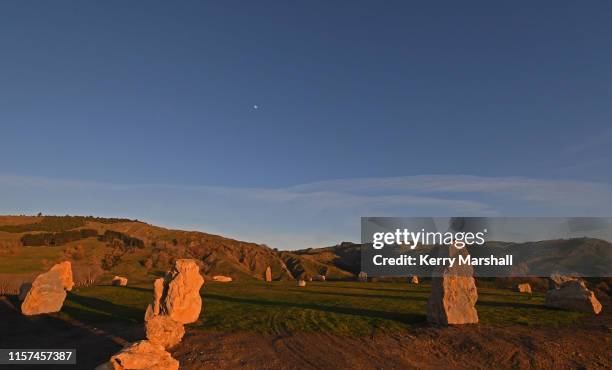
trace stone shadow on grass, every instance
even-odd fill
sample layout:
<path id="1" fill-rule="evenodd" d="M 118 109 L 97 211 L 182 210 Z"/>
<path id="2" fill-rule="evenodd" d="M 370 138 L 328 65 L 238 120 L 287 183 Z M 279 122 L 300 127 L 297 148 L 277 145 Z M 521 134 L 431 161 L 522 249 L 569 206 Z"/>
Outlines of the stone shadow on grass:
<path id="1" fill-rule="evenodd" d="M 67 301 L 76 303 L 87 309 L 82 309 L 77 307 L 73 307 L 65 304 L 62 310 L 67 313 L 72 317 L 78 320 L 88 323 L 101 323 L 111 321 L 126 321 L 135 323 L 139 323 L 143 322 L 144 316 L 144 310 L 137 309 L 132 307 L 118 305 L 111 302 L 92 297 L 87 297 L 68 292 Z"/>
<path id="2" fill-rule="evenodd" d="M 388 299 L 395 299 L 405 301 L 410 300 L 427 301 L 428 297 L 410 296 L 385 295 L 377 294 L 370 294 L 348 293 L 328 292 L 320 291 L 306 290 L 296 288 L 288 291 L 294 292 L 312 294 L 338 296 L 350 297 L 365 298 Z M 405 291 L 405 293 L 411 293 L 406 291 Z"/>
<path id="3" fill-rule="evenodd" d="M 510 302 L 504 302 L 482 301 L 478 300 L 475 306 L 481 306 L 502 307 L 523 308 L 549 310 L 549 307 L 540 304 L 532 303 Z"/>
<path id="4" fill-rule="evenodd" d="M 0 348 L 15 349 L 51 348 L 56 349 L 76 349 L 77 365 L 50 365 L 54 369 L 92 369 L 109 359 L 111 355 L 120 350 L 122 346 L 106 336 L 94 332 L 86 328 L 77 326 L 68 321 L 63 319 L 57 314 L 47 314 L 32 316 L 25 316 L 20 313 L 19 306 L 14 305 L 15 300 L 11 297 L 10 302 L 7 298 L 0 297 Z M 28 369 L 39 370 L 46 367 L 42 365 L 19 365 L 15 366 L 1 365 L 2 369 L 24 370 Z"/>
<path id="5" fill-rule="evenodd" d="M 121 287 L 121 289 L 124 289 L 137 291 L 142 292 L 147 292 L 152 294 L 151 299 L 153 299 L 153 289 L 151 288 L 146 288 L 130 286 Z"/>
<path id="6" fill-rule="evenodd" d="M 403 289 L 391 288 L 384 288 L 364 287 L 351 286 L 346 288 L 353 289 L 367 290 L 376 291 L 382 291 L 407 293 L 408 292 L 414 292 L 414 290 Z M 312 285 L 313 288 L 316 285 Z M 428 289 L 426 292 L 429 293 Z M 321 286 L 316 286 L 319 287 Z"/>

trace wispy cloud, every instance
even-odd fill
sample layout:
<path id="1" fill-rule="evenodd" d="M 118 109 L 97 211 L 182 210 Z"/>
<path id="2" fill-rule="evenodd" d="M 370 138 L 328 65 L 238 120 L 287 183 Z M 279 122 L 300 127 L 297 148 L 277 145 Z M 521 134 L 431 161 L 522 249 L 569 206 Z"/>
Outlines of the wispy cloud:
<path id="1" fill-rule="evenodd" d="M 307 193 L 317 191 L 321 189 L 341 191 L 351 193 L 402 194 L 406 193 L 420 195 L 426 194 L 443 198 L 443 194 L 459 194 L 468 198 L 480 194 L 494 195 L 516 199 L 541 202 L 542 204 L 577 205 L 588 206 L 599 203 L 612 193 L 612 188 L 609 184 L 563 180 L 547 180 L 518 177 L 487 177 L 460 175 L 423 175 L 419 176 L 351 179 L 318 182 L 295 186 L 293 190 Z"/>
<path id="2" fill-rule="evenodd" d="M 267 188 L 196 186 L 168 184 L 124 184 L 5 175 L 0 175 L 0 213 L 32 213 L 40 211 L 59 214 L 65 213 L 131 217 L 169 226 L 201 230 L 264 243 L 283 249 L 331 244 L 344 240 L 358 241 L 359 235 L 359 220 L 361 216 L 417 216 L 502 215 L 595 216 L 612 214 L 612 187 L 608 184 L 588 182 L 534 179 L 521 177 L 491 177 L 456 175 L 426 175 L 401 177 L 345 179 L 316 182 L 281 188 Z"/>

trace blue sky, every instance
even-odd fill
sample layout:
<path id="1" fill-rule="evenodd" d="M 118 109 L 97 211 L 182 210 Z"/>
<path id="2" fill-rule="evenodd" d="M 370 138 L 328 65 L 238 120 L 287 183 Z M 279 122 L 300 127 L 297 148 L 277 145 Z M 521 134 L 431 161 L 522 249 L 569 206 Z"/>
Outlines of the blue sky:
<path id="1" fill-rule="evenodd" d="M 133 217 L 167 226 L 202 230 L 269 244 L 283 249 L 333 244 L 341 240 L 359 240 L 359 216 L 542 215 L 612 215 L 612 27 L 610 2 L 544 2 L 532 3 L 364 1 L 263 1 L 183 2 L 125 1 L 76 2 L 13 1 L 0 3 L 0 213 L 70 213 Z"/>

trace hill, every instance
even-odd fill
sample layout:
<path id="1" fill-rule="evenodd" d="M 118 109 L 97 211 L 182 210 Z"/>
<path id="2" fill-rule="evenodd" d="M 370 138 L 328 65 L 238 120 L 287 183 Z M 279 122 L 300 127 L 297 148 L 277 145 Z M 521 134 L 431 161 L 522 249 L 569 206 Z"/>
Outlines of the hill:
<path id="1" fill-rule="evenodd" d="M 77 284 L 86 285 L 101 279 L 107 281 L 115 275 L 128 276 L 132 282 L 149 282 L 166 271 L 176 258 L 193 258 L 199 261 L 202 273 L 208 278 L 217 275 L 226 275 L 238 280 L 262 280 L 267 266 L 271 267 L 273 280 L 278 281 L 323 276 L 330 280 L 353 280 L 360 270 L 360 244 L 345 242 L 334 246 L 291 251 L 279 251 L 264 245 L 201 232 L 166 229 L 135 220 L 119 218 L 102 218 L 78 216 L 0 216 L 0 292 L 15 293 L 21 283 L 30 280 L 38 273 L 47 269 L 56 262 L 67 259 L 72 261 Z M 596 271 L 609 272 L 611 247 L 610 243 L 596 239 L 578 238 L 569 240 L 555 240 L 532 243 L 500 243 L 495 248 L 500 253 L 532 254 L 529 260 L 537 259 L 545 267 L 570 261 L 597 261 Z"/>
<path id="2" fill-rule="evenodd" d="M 324 275 L 329 279 L 345 279 L 352 278 L 358 274 L 360 270 L 360 251 L 361 245 L 348 242 L 344 242 L 338 245 L 322 248 L 312 248 L 288 252 L 280 252 L 280 256 L 295 277 L 301 275 L 308 276 Z"/>
<path id="3" fill-rule="evenodd" d="M 109 279 L 114 275 L 128 275 L 132 281 L 148 281 L 166 271 L 176 258 L 194 258 L 200 261 L 201 270 L 205 276 L 224 275 L 237 279 L 263 279 L 267 266 L 271 267 L 273 280 L 285 280 L 322 275 L 332 279 L 342 279 L 351 278 L 359 260 L 358 246 L 346 243 L 336 247 L 290 252 L 280 252 L 263 245 L 200 232 L 165 229 L 136 220 L 75 216 L 0 216 L 0 291 L 14 292 L 23 281 L 29 280 L 36 274 L 47 269 L 56 262 L 67 259 L 72 261 L 77 283 L 84 285 L 100 278 Z"/>
<path id="4" fill-rule="evenodd" d="M 189 257 L 201 261 L 201 269 L 205 276 L 227 275 L 237 278 L 261 279 L 268 265 L 272 268 L 274 280 L 293 279 L 292 275 L 285 267 L 277 252 L 263 245 L 241 241 L 205 233 L 165 229 L 135 220 L 98 218 L 74 216 L 48 216 L 40 217 L 0 216 L 0 255 L 7 258 L 0 259 L 0 273 L 24 274 L 42 271 L 58 260 L 69 259 L 80 269 L 93 270 L 99 265 L 101 275 L 125 274 L 134 279 L 148 279 L 149 275 L 158 275 L 167 269 L 174 259 Z"/>

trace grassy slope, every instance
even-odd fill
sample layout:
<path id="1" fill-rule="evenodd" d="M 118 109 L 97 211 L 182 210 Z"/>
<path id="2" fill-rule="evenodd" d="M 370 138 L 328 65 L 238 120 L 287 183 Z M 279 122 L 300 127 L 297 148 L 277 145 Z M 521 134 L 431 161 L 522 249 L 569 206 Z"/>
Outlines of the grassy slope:
<path id="1" fill-rule="evenodd" d="M 174 258 L 193 258 L 189 252 L 171 252 L 187 246 L 195 246 L 196 258 L 203 261 L 202 272 L 206 275 L 228 275 L 236 279 L 262 279 L 266 268 L 271 265 L 274 279 L 283 280 L 292 279 L 291 275 L 284 269 L 282 261 L 274 251 L 264 246 L 253 243 L 243 242 L 220 236 L 197 232 L 167 229 L 139 222 L 110 219 L 97 219 L 78 217 L 50 217 L 0 216 L 0 243 L 0 274 L 33 273 L 43 272 L 54 263 L 70 258 L 64 252 L 68 247 L 80 245 L 85 249 L 85 260 L 92 256 L 99 260 L 111 250 L 105 243 L 94 238 L 83 239 L 59 246 L 21 247 L 21 237 L 25 234 L 46 231 L 51 227 L 53 232 L 80 229 L 94 229 L 101 235 L 108 230 L 117 231 L 144 241 L 146 248 L 125 255 L 119 264 L 106 273 L 106 279 L 116 274 L 127 276 L 133 281 L 148 281 L 152 277 L 169 268 L 169 266 L 158 266 L 150 271 L 145 270 L 141 262 L 154 256 L 154 248 L 165 250 Z"/>
<path id="2" fill-rule="evenodd" d="M 267 284 L 256 281 L 246 281 L 226 284 L 208 283 L 202 289 L 203 311 L 199 321 L 191 325 L 209 331 L 248 331 L 270 333 L 281 333 L 301 331 L 321 331 L 344 335 L 365 335 L 370 333 L 373 327 L 382 330 L 404 330 L 412 324 L 425 322 L 425 311 L 430 288 L 426 285 L 413 286 L 399 283 L 313 282 L 305 288 L 297 288 L 293 282 L 274 282 Z M 61 315 L 72 317 L 90 324 L 98 325 L 117 320 L 136 323 L 142 322 L 144 311 L 152 296 L 150 285 L 124 288 L 108 286 L 81 288 L 71 293 L 62 310 Z M 537 294 L 532 297 L 504 290 L 481 288 L 479 292 L 478 311 L 482 323 L 498 325 L 517 324 L 535 326 L 541 325 L 550 326 L 566 325 L 581 317 L 580 313 L 555 310 L 543 307 L 543 296 Z"/>

